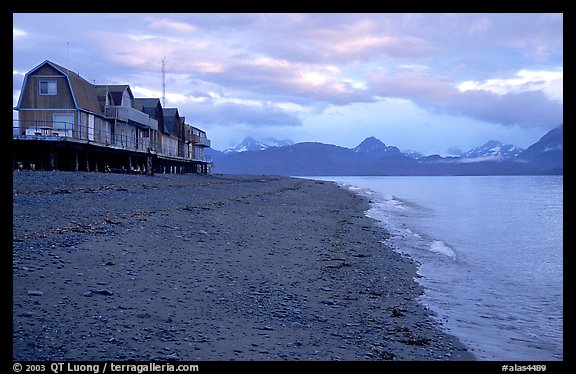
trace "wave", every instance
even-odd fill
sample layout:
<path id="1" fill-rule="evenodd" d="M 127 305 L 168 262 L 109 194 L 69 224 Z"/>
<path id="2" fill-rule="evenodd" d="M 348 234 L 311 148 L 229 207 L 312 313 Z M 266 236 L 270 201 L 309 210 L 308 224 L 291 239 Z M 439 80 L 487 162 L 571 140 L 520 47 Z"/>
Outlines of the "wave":
<path id="1" fill-rule="evenodd" d="M 451 258 L 454 259 L 456 258 L 456 255 L 454 251 L 442 241 L 438 240 L 434 240 L 431 244 L 429 249 L 433 252 L 441 254 Z"/>

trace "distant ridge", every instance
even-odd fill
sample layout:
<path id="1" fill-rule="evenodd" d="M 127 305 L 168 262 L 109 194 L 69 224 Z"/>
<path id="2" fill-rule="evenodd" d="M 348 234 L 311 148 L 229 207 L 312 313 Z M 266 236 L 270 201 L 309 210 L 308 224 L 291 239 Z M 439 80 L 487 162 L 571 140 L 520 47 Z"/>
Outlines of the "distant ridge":
<path id="1" fill-rule="evenodd" d="M 258 140 L 251 137 L 246 137 L 241 143 L 224 151 L 224 153 L 231 153 L 251 151 L 258 151 L 263 150 L 270 147 L 280 147 L 295 144 L 292 140 L 287 139 L 281 140 L 271 137 Z"/>
<path id="2" fill-rule="evenodd" d="M 415 158 L 412 153 L 403 153 L 396 147 L 387 145 L 376 137 L 369 137 L 353 148 L 346 148 L 328 144 L 309 142 L 282 146 L 256 145 L 254 151 L 250 151 L 248 142 L 243 145 L 247 150 L 226 153 L 207 149 L 207 154 L 213 158 L 215 173 L 294 175 L 306 176 L 349 175 L 518 175 L 563 174 L 563 124 L 545 134 L 538 142 L 525 150 L 496 141 L 490 141 L 465 153 L 458 157 L 443 157 L 436 155 Z"/>
<path id="3" fill-rule="evenodd" d="M 485 158 L 504 159 L 508 159 L 513 158 L 519 155 L 524 149 L 515 146 L 511 144 L 503 144 L 502 142 L 495 140 L 491 140 L 481 146 L 476 147 L 464 153 L 462 153 L 460 157 L 465 158 Z"/>

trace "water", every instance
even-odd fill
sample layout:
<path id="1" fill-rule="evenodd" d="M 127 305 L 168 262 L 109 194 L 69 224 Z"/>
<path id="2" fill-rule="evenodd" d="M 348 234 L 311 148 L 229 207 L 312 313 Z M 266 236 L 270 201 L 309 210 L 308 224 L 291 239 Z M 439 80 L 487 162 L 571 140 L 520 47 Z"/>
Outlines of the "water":
<path id="1" fill-rule="evenodd" d="M 457 337 L 470 348 L 477 358 L 483 360 L 563 360 L 563 176 L 525 176 L 453 177 L 441 176 L 437 177 L 332 177 L 314 178 L 336 181 L 362 194 L 370 196 L 372 207 L 366 214 L 378 220 L 394 235 L 385 243 L 412 257 L 420 265 L 417 280 L 427 289 L 420 301 L 435 312 L 445 329 Z"/>

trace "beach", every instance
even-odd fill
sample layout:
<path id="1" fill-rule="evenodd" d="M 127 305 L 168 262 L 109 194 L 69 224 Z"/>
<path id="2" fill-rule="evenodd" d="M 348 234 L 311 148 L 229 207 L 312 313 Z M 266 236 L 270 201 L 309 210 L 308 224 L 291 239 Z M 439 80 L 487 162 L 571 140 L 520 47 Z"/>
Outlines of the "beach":
<path id="1" fill-rule="evenodd" d="M 13 360 L 136 360 L 228 361 L 232 360 L 347 361 L 421 361 L 474 360 L 474 356 L 456 338 L 442 331 L 429 310 L 417 301 L 423 290 L 415 281 L 416 264 L 383 244 L 388 234 L 365 214 L 370 201 L 329 182 L 276 176 L 230 175 L 158 174 L 154 176 L 76 172 L 13 172 Z"/>

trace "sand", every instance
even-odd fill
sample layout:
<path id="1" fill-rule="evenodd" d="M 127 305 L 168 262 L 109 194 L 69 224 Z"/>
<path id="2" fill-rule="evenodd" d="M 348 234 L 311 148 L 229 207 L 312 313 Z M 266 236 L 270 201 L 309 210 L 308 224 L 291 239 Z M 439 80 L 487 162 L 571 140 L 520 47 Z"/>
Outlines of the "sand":
<path id="1" fill-rule="evenodd" d="M 414 280 L 417 271 L 414 262 L 384 245 L 388 234 L 364 214 L 370 204 L 363 198 L 328 182 L 273 176 L 212 175 L 134 175 L 37 171 L 13 173 L 13 360 L 172 360 L 195 361 L 265 360 L 314 361 L 389 361 L 474 360 L 473 355 L 454 337 L 442 331 L 427 309 L 416 300 L 423 290 Z"/>

